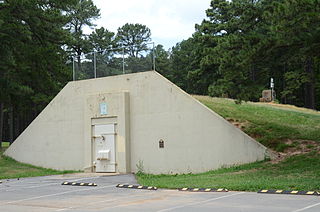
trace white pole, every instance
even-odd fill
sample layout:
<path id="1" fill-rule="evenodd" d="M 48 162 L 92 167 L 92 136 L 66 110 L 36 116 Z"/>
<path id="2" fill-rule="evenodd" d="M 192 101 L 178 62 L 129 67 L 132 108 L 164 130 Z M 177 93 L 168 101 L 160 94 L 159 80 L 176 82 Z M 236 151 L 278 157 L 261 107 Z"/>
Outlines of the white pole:
<path id="1" fill-rule="evenodd" d="M 74 56 L 72 57 L 73 63 L 73 81 L 75 81 L 75 57 Z"/>
<path id="2" fill-rule="evenodd" d="M 124 57 L 125 51 L 124 46 L 123 48 L 122 51 L 123 49 L 122 53 L 123 53 L 122 57 L 123 61 L 122 60 L 123 63 L 122 64 L 123 74 L 125 74 L 125 61 Z"/>
<path id="3" fill-rule="evenodd" d="M 156 68 L 155 65 L 156 67 L 155 62 L 155 44 L 153 41 L 153 69 L 155 72 Z"/>
<path id="4" fill-rule="evenodd" d="M 271 101 L 274 101 L 274 90 L 273 92 L 274 88 L 274 82 L 272 77 L 270 80 L 271 94 Z"/>
<path id="5" fill-rule="evenodd" d="M 96 60 L 96 54 L 95 50 L 93 54 L 94 58 L 93 56 L 94 64 L 94 78 L 97 78 L 97 73 Z"/>

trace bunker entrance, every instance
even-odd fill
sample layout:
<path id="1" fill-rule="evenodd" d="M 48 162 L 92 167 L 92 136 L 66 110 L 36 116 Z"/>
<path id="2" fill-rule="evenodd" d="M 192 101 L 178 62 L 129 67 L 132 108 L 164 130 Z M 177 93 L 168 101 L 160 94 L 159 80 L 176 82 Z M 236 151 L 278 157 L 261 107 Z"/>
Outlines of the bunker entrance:
<path id="1" fill-rule="evenodd" d="M 112 124 L 99 124 L 93 125 L 93 167 L 95 167 L 95 172 L 116 172 L 116 161 L 115 142 L 116 138 L 115 125 L 114 123 Z"/>

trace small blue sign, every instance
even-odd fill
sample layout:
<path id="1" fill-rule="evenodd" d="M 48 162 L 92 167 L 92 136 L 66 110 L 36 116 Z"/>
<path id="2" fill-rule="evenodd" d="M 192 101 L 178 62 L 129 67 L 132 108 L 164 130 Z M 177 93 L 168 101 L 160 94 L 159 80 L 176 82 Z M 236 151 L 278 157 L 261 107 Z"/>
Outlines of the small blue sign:
<path id="1" fill-rule="evenodd" d="M 103 102 L 104 103 L 100 103 L 100 115 L 107 115 L 108 114 L 107 109 L 107 103 Z"/>

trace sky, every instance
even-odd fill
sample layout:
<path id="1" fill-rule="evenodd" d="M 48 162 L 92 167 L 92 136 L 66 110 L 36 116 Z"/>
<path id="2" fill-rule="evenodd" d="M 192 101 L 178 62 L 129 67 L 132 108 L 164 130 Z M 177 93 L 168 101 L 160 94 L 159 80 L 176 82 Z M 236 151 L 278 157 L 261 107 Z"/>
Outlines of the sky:
<path id="1" fill-rule="evenodd" d="M 189 38 L 194 33 L 195 29 L 194 27 L 196 23 L 200 24 L 205 17 L 205 10 L 209 8 L 210 4 L 210 0 L 93 0 L 94 4 L 100 9 L 101 18 L 94 21 L 97 25 L 98 28 L 102 27 L 106 28 L 110 31 L 116 32 L 118 28 L 127 23 L 136 23 L 143 24 L 150 28 L 152 41 L 158 44 L 162 44 L 165 49 L 171 48 L 173 46 L 177 43 Z"/>

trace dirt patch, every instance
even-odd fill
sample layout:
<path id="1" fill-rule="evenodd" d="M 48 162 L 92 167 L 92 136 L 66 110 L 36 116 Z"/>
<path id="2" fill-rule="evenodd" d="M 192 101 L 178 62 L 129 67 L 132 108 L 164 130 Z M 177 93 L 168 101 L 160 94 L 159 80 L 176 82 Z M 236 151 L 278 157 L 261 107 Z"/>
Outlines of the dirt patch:
<path id="1" fill-rule="evenodd" d="M 289 139 L 283 143 L 287 144 L 286 145 L 290 146 L 283 151 L 285 152 L 277 152 L 272 150 L 268 150 L 271 151 L 276 157 L 272 160 L 269 162 L 274 164 L 277 163 L 278 163 L 289 157 L 302 154 L 306 154 L 311 152 L 314 151 L 318 151 L 316 152 L 320 153 L 320 142 L 308 140 L 291 140 Z"/>
<path id="2" fill-rule="evenodd" d="M 249 126 L 249 122 L 248 121 L 244 121 L 236 120 L 232 118 L 227 118 L 225 119 L 236 127 L 242 130 L 248 127 Z"/>

